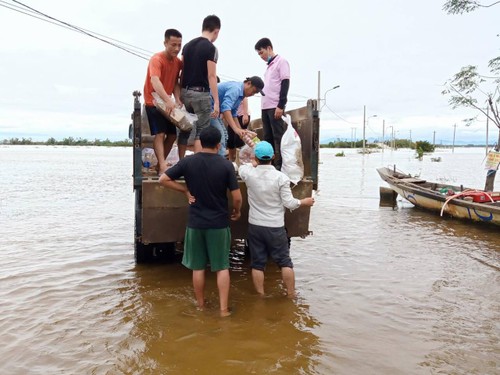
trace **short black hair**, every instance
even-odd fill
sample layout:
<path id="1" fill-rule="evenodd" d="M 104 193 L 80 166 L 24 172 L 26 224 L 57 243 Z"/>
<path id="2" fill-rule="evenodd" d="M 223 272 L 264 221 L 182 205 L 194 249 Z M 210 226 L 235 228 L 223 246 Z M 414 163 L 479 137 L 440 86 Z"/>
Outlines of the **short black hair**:
<path id="1" fill-rule="evenodd" d="M 270 165 L 272 162 L 272 158 L 270 159 L 265 160 L 261 159 L 258 159 L 257 157 L 258 164 L 261 165 Z"/>
<path id="2" fill-rule="evenodd" d="M 265 48 L 269 47 L 273 48 L 272 42 L 271 42 L 269 38 L 261 38 L 255 45 L 255 50 L 265 49 Z"/>
<path id="3" fill-rule="evenodd" d="M 207 31 L 211 32 L 217 29 L 221 29 L 221 22 L 219 18 L 215 15 L 208 15 L 203 21 L 202 28 L 202 32 Z"/>
<path id="4" fill-rule="evenodd" d="M 174 29 L 167 29 L 164 34 L 165 40 L 171 39 L 169 38 L 171 37 L 175 37 L 182 38 L 182 35 L 178 30 Z"/>
<path id="5" fill-rule="evenodd" d="M 209 148 L 213 149 L 214 148 L 220 143 L 221 139 L 221 132 L 213 126 L 209 126 L 201 131 L 200 135 L 200 139 L 202 147 L 205 148 Z"/>

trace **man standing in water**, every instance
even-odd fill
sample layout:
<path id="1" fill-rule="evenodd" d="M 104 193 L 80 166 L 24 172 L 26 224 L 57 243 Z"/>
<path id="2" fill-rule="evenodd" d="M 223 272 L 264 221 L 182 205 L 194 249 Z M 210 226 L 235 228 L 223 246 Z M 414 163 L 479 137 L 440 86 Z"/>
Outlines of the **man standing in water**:
<path id="1" fill-rule="evenodd" d="M 286 123 L 282 119 L 287 101 L 287 96 L 290 83 L 290 68 L 288 62 L 281 56 L 276 54 L 273 50 L 273 46 L 269 38 L 262 38 L 256 43 L 255 48 L 258 54 L 267 64 L 267 68 L 264 77 L 264 82 L 266 89 L 266 95 L 262 97 L 261 107 L 263 111 L 261 115 L 262 119 L 264 135 L 264 140 L 273 145 L 275 154 L 274 164 L 277 170 L 281 170 L 282 161 L 280 148 L 282 137 L 287 127 Z"/>
<path id="2" fill-rule="evenodd" d="M 217 49 L 213 44 L 217 39 L 221 26 L 220 19 L 214 15 L 209 15 L 204 19 L 202 27 L 202 35 L 192 40 L 184 46 L 182 53 L 184 65 L 182 75 L 182 83 L 181 98 L 187 110 L 197 115 L 198 119 L 195 124 L 196 128 L 196 132 L 194 146 L 194 151 L 199 152 L 202 148 L 200 140 L 200 134 L 203 129 L 209 126 L 210 122 L 210 117 L 215 118 L 219 117 L 219 101 L 217 87 L 217 81 L 216 66 L 218 58 L 218 53 Z M 180 133 L 178 142 L 180 152 L 183 157 L 187 146 L 187 141 L 189 137 L 189 133 Z M 210 93 L 214 102 L 213 113 Z"/>
<path id="3" fill-rule="evenodd" d="M 292 196 L 289 179 L 283 172 L 276 170 L 271 163 L 274 157 L 273 147 L 266 141 L 260 141 L 255 148 L 255 158 L 252 165 L 248 164 L 240 166 L 239 171 L 240 176 L 247 186 L 248 200 L 250 208 L 249 213 L 248 243 L 251 256 L 252 279 L 257 293 L 264 296 L 264 271 L 269 256 L 273 259 L 281 269 L 282 277 L 289 298 L 295 298 L 295 279 L 292 261 L 290 257 L 288 237 L 284 225 L 285 207 L 291 210 L 297 209 L 301 206 L 313 206 L 314 198 L 310 197 L 299 200 Z"/>
<path id="4" fill-rule="evenodd" d="M 170 168 L 161 176 L 159 181 L 162 186 L 184 193 L 189 201 L 189 215 L 186 229 L 182 264 L 193 271 L 192 277 L 195 295 L 199 309 L 204 309 L 205 305 L 204 293 L 205 281 L 205 269 L 210 263 L 211 271 L 217 273 L 217 284 L 219 293 L 220 313 L 222 317 L 230 315 L 228 304 L 230 284 L 229 265 L 229 255 L 231 239 L 227 192 L 228 188 L 231 194 L 233 210 L 230 219 L 234 221 L 239 219 L 242 202 L 241 194 L 232 163 L 218 155 L 220 147 L 221 134 L 219 130 L 211 126 L 201 131 L 200 138 L 202 150 L 196 154 L 182 159 L 175 165 Z M 181 184 L 174 180 L 185 177 L 185 184 Z"/>
<path id="5" fill-rule="evenodd" d="M 177 57 L 180 51 L 182 42 L 182 36 L 180 32 L 174 29 L 167 29 L 164 36 L 164 42 L 165 50 L 153 55 L 149 62 L 144 90 L 145 107 L 150 128 L 151 135 L 154 135 L 153 146 L 158 162 L 157 168 L 159 173 L 163 173 L 167 169 L 166 158 L 170 152 L 173 144 L 176 139 L 176 126 L 159 112 L 154 105 L 152 93 L 156 92 L 165 103 L 166 108 L 165 112 L 169 115 L 175 107 L 175 102 L 170 98 L 173 92 L 176 102 L 179 102 L 180 95 L 179 74 L 182 68 L 182 61 Z"/>

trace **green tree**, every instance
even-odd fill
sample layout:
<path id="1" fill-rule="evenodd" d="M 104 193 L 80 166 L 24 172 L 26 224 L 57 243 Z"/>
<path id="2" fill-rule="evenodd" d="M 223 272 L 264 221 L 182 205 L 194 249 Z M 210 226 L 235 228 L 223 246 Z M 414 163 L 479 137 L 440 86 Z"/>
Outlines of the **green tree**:
<path id="1" fill-rule="evenodd" d="M 488 120 L 495 124 L 499 129 L 499 135 L 495 150 L 500 152 L 500 115 L 498 107 L 500 100 L 500 56 L 491 59 L 488 63 L 489 74 L 486 76 L 480 73 L 478 67 L 471 65 L 465 66 L 449 80 L 445 84 L 445 88 L 442 93 L 449 97 L 449 103 L 452 108 L 466 107 L 472 108 L 486 116 Z M 488 8 L 495 5 L 500 4 L 500 0 L 487 5 L 482 5 L 479 1 L 467 0 L 447 0 L 442 8 L 449 14 L 459 14 L 468 13 L 480 8 Z M 496 173 L 496 169 L 487 171 L 486 180 L 484 190 L 489 191 L 493 190 Z M 477 119 L 478 116 L 464 120 L 467 126 Z"/>
<path id="2" fill-rule="evenodd" d="M 416 150 L 421 149 L 423 154 L 423 152 L 433 152 L 435 149 L 434 145 L 427 141 L 419 141 L 415 142 L 415 144 Z"/>

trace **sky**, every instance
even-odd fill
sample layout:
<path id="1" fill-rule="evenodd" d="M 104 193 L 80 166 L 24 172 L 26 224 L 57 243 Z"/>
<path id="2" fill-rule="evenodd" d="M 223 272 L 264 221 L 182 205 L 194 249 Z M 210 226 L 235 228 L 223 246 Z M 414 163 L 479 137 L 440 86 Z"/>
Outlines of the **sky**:
<path id="1" fill-rule="evenodd" d="M 456 142 L 486 141 L 486 121 L 483 117 L 467 128 L 462 120 L 478 114 L 472 109 L 453 110 L 442 92 L 444 83 L 465 65 L 477 65 L 483 74 L 488 74 L 487 62 L 500 54 L 500 5 L 462 15 L 448 15 L 442 8 L 444 0 L 403 1 L 399 0 L 335 0 L 310 2 L 291 0 L 262 1 L 255 0 L 244 5 L 233 1 L 105 0 L 85 0 L 70 2 L 59 0 L 24 0 L 23 3 L 60 20 L 144 49 L 148 55 L 163 50 L 164 29 L 175 28 L 182 32 L 184 44 L 201 34 L 201 23 L 206 15 L 217 14 L 223 24 L 216 45 L 219 52 L 217 71 L 222 80 L 243 81 L 245 77 L 253 75 L 263 76 L 266 66 L 254 49 L 255 42 L 263 37 L 271 38 L 275 52 L 288 59 L 291 69 L 291 82 L 287 110 L 304 106 L 309 98 L 318 99 L 318 72 L 320 72 L 319 90 L 321 107 L 320 140 L 362 138 L 363 110 L 366 106 L 366 138 L 381 138 L 385 123 L 385 139 L 394 129 L 396 137 L 450 143 L 456 123 Z M 127 138 L 133 104 L 132 91 L 143 89 L 148 61 L 89 37 L 5 8 L 12 0 L 1 0 L 0 5 L 0 32 L 2 36 L 0 55 L 0 139 L 16 137 L 43 141 L 51 137 L 58 139 L 71 136 L 77 138 L 122 140 Z M 254 97 L 249 100 L 252 118 L 260 117 L 260 98 Z M 497 129 L 490 123 L 490 142 L 498 139 Z"/>

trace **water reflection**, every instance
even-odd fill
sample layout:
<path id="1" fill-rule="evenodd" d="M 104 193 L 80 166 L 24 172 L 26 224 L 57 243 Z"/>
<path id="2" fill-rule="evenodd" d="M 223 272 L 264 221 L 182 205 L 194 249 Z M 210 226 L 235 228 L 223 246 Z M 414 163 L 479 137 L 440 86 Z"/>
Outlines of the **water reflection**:
<path id="1" fill-rule="evenodd" d="M 124 321 L 134 322 L 129 337 L 123 345 L 129 352 L 121 357 L 115 369 L 127 373 L 149 374 L 168 373 L 231 374 L 242 373 L 258 374 L 273 373 L 314 373 L 321 353 L 318 337 L 311 331 L 320 324 L 309 312 L 309 307 L 303 300 L 293 301 L 283 297 L 279 286 L 280 274 L 278 268 L 270 267 L 266 275 L 266 283 L 271 294 L 270 298 L 260 298 L 254 293 L 249 271 L 245 267 L 239 272 L 232 271 L 231 303 L 235 313 L 229 318 L 218 318 L 217 292 L 214 274 L 207 274 L 207 297 L 210 308 L 203 312 L 195 310 L 191 284 L 191 272 L 178 264 L 152 266 L 136 266 L 132 271 L 135 276 L 127 282 L 124 298 L 135 300 L 134 307 L 125 311 Z"/>

